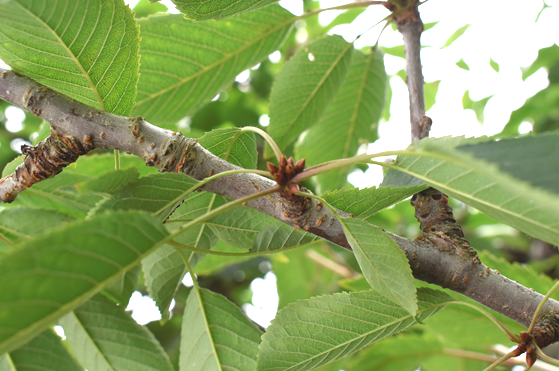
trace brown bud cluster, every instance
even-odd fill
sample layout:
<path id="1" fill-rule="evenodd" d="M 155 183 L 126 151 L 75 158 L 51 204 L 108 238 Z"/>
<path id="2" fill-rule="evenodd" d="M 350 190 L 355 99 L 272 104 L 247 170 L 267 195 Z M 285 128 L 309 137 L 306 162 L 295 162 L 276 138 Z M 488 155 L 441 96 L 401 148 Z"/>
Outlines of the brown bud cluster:
<path id="1" fill-rule="evenodd" d="M 267 166 L 268 170 L 274 178 L 278 185 L 283 186 L 287 185 L 293 177 L 300 173 L 304 170 L 305 164 L 305 159 L 302 159 L 296 163 L 294 163 L 293 157 L 286 159 L 285 155 L 282 155 L 279 162 L 279 168 L 275 165 L 267 161 Z"/>

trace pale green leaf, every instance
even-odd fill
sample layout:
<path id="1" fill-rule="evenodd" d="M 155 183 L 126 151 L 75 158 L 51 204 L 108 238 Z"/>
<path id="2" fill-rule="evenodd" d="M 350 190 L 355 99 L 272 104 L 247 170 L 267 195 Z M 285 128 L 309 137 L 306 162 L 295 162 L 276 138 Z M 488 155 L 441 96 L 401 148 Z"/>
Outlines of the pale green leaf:
<path id="1" fill-rule="evenodd" d="M 376 213 L 397 203 L 428 187 L 426 186 L 398 187 L 393 188 L 388 186 L 378 188 L 374 187 L 361 189 L 356 188 L 339 190 L 329 193 L 324 194 L 322 197 L 330 204 L 336 208 L 352 214 L 356 217 L 360 219 L 366 220 L 372 217 Z"/>
<path id="2" fill-rule="evenodd" d="M 217 129 L 207 133 L 203 136 L 199 138 L 200 145 L 215 155 L 228 161 L 229 162 L 246 169 L 255 169 L 258 161 L 258 153 L 254 133 L 250 132 L 241 132 L 242 128 L 228 128 L 226 129 Z M 235 141 L 231 147 L 231 142 L 234 138 Z"/>
<path id="3" fill-rule="evenodd" d="M 235 15 L 241 13 L 258 9 L 279 1 L 277 0 L 207 0 L 172 0 L 177 9 L 187 18 L 199 21 L 211 19 L 217 20 Z"/>
<path id="4" fill-rule="evenodd" d="M 499 64 L 496 62 L 491 58 L 490 59 L 490 65 L 494 71 L 498 73 L 500 69 Z"/>
<path id="5" fill-rule="evenodd" d="M 14 0 L 0 3 L 0 12 L 2 19 L 0 26 L 0 57 L 15 70 L 53 89 L 88 105 L 119 115 L 129 115 L 134 105 L 139 64 L 139 31 L 131 10 L 120 0 L 97 1 L 91 0 L 65 0 L 48 3 L 42 1 Z"/>
<path id="6" fill-rule="evenodd" d="M 275 80 L 270 97 L 270 123 L 268 131 L 280 148 L 284 148 L 295 141 L 302 132 L 318 122 L 323 115 L 329 103 L 336 95 L 345 78 L 351 62 L 353 51 L 353 44 L 345 42 L 341 36 L 325 36 L 313 42 L 295 54 L 286 64 Z"/>
<path id="7" fill-rule="evenodd" d="M 376 125 L 382 112 L 385 95 L 386 75 L 383 59 L 383 55 L 380 49 L 373 49 L 368 56 L 359 51 L 354 52 L 347 76 L 337 95 L 328 106 L 323 116 L 296 145 L 296 153 L 298 158 L 305 158 L 308 166 L 316 165 L 323 162 L 349 157 L 356 155 L 360 144 L 376 141 L 377 137 Z M 344 186 L 351 167 L 344 167 L 312 178 L 317 186 L 316 191 L 321 194 L 328 190 L 338 189 Z"/>
<path id="8" fill-rule="evenodd" d="M 185 116 L 193 114 L 204 105 L 209 102 L 241 72 L 257 64 L 282 45 L 296 18 L 278 5 L 272 5 L 265 8 L 222 21 L 197 22 L 187 21 L 180 15 L 172 15 L 152 17 L 138 21 L 142 29 L 141 51 L 142 59 L 135 114 L 145 116 L 149 121 L 161 124 L 173 124 Z"/>
<path id="9" fill-rule="evenodd" d="M 225 370 L 254 371 L 256 364 L 256 357 L 262 332 L 242 313 L 240 309 L 220 294 L 214 293 L 208 290 L 194 288 L 190 293 L 186 303 L 183 320 L 181 336 L 181 342 L 180 371 L 193 371 L 202 370 L 206 371 L 219 370 Z"/>
<path id="10" fill-rule="evenodd" d="M 135 168 L 131 167 L 131 168 L 114 171 L 112 171 L 96 178 L 78 185 L 77 187 L 80 192 L 88 192 L 103 193 L 109 195 L 114 193 L 120 189 L 123 186 L 133 181 L 136 181 L 139 177 L 139 171 Z"/>
<path id="11" fill-rule="evenodd" d="M 253 252 L 278 250 L 311 244 L 317 241 L 319 237 L 296 229 L 283 223 L 274 220 L 268 222 L 255 238 L 251 250 Z"/>
<path id="12" fill-rule="evenodd" d="M 371 290 L 358 293 L 340 293 L 297 301 L 281 310 L 263 336 L 258 357 L 258 370 L 310 370 L 350 355 L 378 340 L 402 331 L 416 324 L 415 319 L 408 312 L 375 291 Z M 417 316 L 423 321 L 454 300 L 443 292 L 421 288 L 418 292 L 418 307 Z"/>
<path id="13" fill-rule="evenodd" d="M 193 268 L 195 273 L 198 275 L 205 276 L 218 272 L 230 265 L 239 263 L 255 258 L 249 255 L 231 256 L 226 256 L 212 255 L 208 254 Z M 214 247 L 213 245 L 212 251 L 216 251 L 234 253 L 239 253 L 239 249 L 228 245 L 219 239 Z"/>
<path id="14" fill-rule="evenodd" d="M 424 182 L 449 195 L 479 210 L 497 220 L 553 244 L 559 244 L 559 197 L 554 193 L 535 187 L 500 170 L 496 164 L 475 158 L 472 154 L 456 149 L 456 147 L 488 141 L 486 139 L 446 138 L 428 138 L 413 144 L 414 150 L 408 155 L 399 157 L 397 165 L 389 170 L 383 184 L 408 185 Z M 559 173 L 550 169 L 546 173 L 535 169 L 532 173 L 539 173 L 559 182 Z M 540 144 L 545 147 L 539 151 L 555 151 L 555 145 L 543 139 Z M 527 159 L 524 167 L 531 165 L 538 168 L 547 166 Z M 510 151 L 514 147 L 512 142 L 507 147 Z M 548 137 L 541 135 L 539 139 Z"/>
<path id="15" fill-rule="evenodd" d="M 360 219 L 341 219 L 343 229 L 348 241 L 354 252 L 357 260 L 365 277 L 373 289 L 399 305 L 411 314 L 415 315 L 417 308 L 416 290 L 412 273 L 407 259 L 392 238 L 378 228 Z"/>
<path id="16" fill-rule="evenodd" d="M 129 313 L 124 312 L 124 306 L 118 306 L 103 296 L 98 294 L 72 312 L 63 317 L 59 322 L 63 328 L 69 345 L 84 367 L 89 370 L 101 370 L 118 371 L 122 370 L 147 371 L 157 370 L 164 371 L 172 371 L 173 367 L 166 353 L 161 345 L 147 328 L 138 324 L 131 318 Z"/>
<path id="17" fill-rule="evenodd" d="M 29 241 L 16 251 L 0 261 L 0 329 L 0 354 L 20 346 L 42 332 L 58 318 L 80 305 L 110 282 L 127 270 L 131 269 L 156 248 L 167 234 L 160 222 L 149 215 L 136 212 L 97 215 L 88 220 L 69 224 L 41 239 Z"/>
<path id="18" fill-rule="evenodd" d="M 470 24 L 466 24 L 458 29 L 448 38 L 446 42 L 442 48 L 445 48 L 449 46 L 461 36 L 462 36 L 467 29 L 471 26 Z"/>
<path id="19" fill-rule="evenodd" d="M 0 371 L 26 371 L 31 370 L 54 371 L 82 371 L 83 369 L 72 356 L 68 352 L 60 337 L 55 334 L 51 329 L 47 330 L 28 343 L 6 355 L 0 361 Z"/>

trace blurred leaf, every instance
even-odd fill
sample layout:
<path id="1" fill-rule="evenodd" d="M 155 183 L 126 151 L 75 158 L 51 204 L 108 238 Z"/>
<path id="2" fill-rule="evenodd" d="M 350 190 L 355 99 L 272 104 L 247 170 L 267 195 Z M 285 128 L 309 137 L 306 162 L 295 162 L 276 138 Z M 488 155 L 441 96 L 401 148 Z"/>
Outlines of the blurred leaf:
<path id="1" fill-rule="evenodd" d="M 405 52 L 404 45 L 398 45 L 400 46 L 390 47 L 382 47 L 382 51 L 386 54 L 392 55 L 398 57 L 406 59 L 405 58 Z"/>
<path id="2" fill-rule="evenodd" d="M 445 48 L 449 46 L 456 40 L 461 36 L 462 36 L 467 29 L 472 25 L 468 24 L 467 24 L 458 29 L 448 38 L 446 42 L 442 48 Z"/>
<path id="3" fill-rule="evenodd" d="M 437 22 L 424 23 L 423 32 L 425 32 L 432 28 L 439 23 L 439 21 L 435 21 Z"/>
<path id="4" fill-rule="evenodd" d="M 0 370 L 7 371 L 41 370 L 46 371 L 79 371 L 84 370 L 68 352 L 60 337 L 55 334 L 52 329 L 48 329 L 28 343 L 10 353 L 0 357 Z"/>
<path id="5" fill-rule="evenodd" d="M 427 186 L 397 187 L 393 188 L 389 186 L 377 188 L 375 187 L 360 189 L 356 188 L 350 189 L 343 189 L 335 191 L 331 193 L 327 193 L 322 196 L 328 203 L 335 207 L 348 213 L 352 213 L 357 218 L 367 220 L 378 212 L 395 204 L 427 188 Z"/>
<path id="6" fill-rule="evenodd" d="M 179 15 L 151 17 L 139 21 L 142 31 L 141 50 L 142 60 L 137 102 L 134 114 L 143 116 L 150 121 L 163 125 L 176 122 L 183 117 L 193 114 L 214 97 L 240 73 L 258 63 L 280 47 L 291 29 L 292 23 L 296 18 L 277 4 L 222 21 L 196 22 L 188 21 Z"/>
<path id="7" fill-rule="evenodd" d="M 258 352 L 258 346 L 262 332 L 242 313 L 240 309 L 223 296 L 204 289 L 194 288 L 190 293 L 187 299 L 182 328 L 180 370 L 184 371 L 233 369 L 243 371 L 254 371 L 256 364 L 256 356 Z"/>
<path id="8" fill-rule="evenodd" d="M 360 219 L 347 218 L 340 220 L 346 237 L 354 252 L 363 274 L 373 289 L 406 310 L 414 317 L 418 309 L 417 304 L 416 290 L 414 284 L 414 279 L 407 259 L 392 238 L 376 227 Z"/>
<path id="9" fill-rule="evenodd" d="M 343 83 L 350 64 L 353 52 L 353 44 L 345 42 L 341 36 L 326 36 L 315 41 L 296 53 L 287 63 L 276 79 L 270 97 L 270 123 L 268 131 L 280 148 L 284 148 L 295 141 L 303 131 L 309 128 L 320 120 L 330 102 L 336 95 L 340 87 Z M 272 155 L 271 148 L 267 147 L 269 153 L 268 158 Z"/>
<path id="10" fill-rule="evenodd" d="M 424 182 L 457 199 L 476 208 L 491 217 L 531 235 L 553 244 L 559 244 L 559 215 L 556 210 L 559 210 L 559 197 L 540 188 L 535 188 L 530 184 L 515 178 L 499 169 L 496 162 L 489 163 L 455 147 L 487 142 L 489 140 L 476 138 L 469 139 L 444 137 L 445 138 L 429 138 L 413 143 L 413 155 L 399 156 L 397 165 L 388 171 L 383 184 L 397 186 L 418 184 L 418 182 Z M 554 150 L 555 145 L 550 146 L 550 137 L 541 136 L 533 136 L 535 142 L 542 146 L 538 152 L 547 150 L 550 154 Z M 547 171 L 551 181 L 559 182 L 559 172 Z M 543 165 L 529 158 L 526 165 L 539 168 Z M 514 138 L 514 142 L 508 142 L 505 148 L 519 149 Z"/>
<path id="11" fill-rule="evenodd" d="M 354 156 L 357 152 L 360 143 L 374 142 L 378 138 L 376 126 L 373 130 L 372 125 L 378 123 L 382 111 L 385 96 L 386 74 L 383 61 L 383 54 L 377 49 L 372 51 L 368 56 L 358 51 L 354 52 L 347 76 L 337 95 L 328 106 L 324 115 L 317 124 L 313 126 L 305 136 L 296 143 L 295 150 L 298 158 L 305 158 L 308 166 L 332 160 Z M 316 191 L 320 194 L 326 191 L 341 188 L 346 184 L 351 167 L 346 167 L 311 178 L 317 186 Z"/>
<path id="12" fill-rule="evenodd" d="M 356 8 L 347 10 L 340 14 L 331 22 L 327 25 L 324 31 L 326 33 L 330 30 L 336 26 L 343 24 L 349 24 L 353 22 L 359 15 L 363 13 L 366 9 L 365 7 L 361 8 Z"/>
<path id="13" fill-rule="evenodd" d="M 425 83 L 424 85 L 425 105 L 425 110 L 427 111 L 432 108 L 436 101 L 436 96 L 438 91 L 439 85 L 441 81 L 439 79 L 438 81 L 434 81 L 429 83 Z"/>
<path id="14" fill-rule="evenodd" d="M 152 217 L 143 213 L 129 212 L 95 216 L 88 220 L 70 224 L 41 239 L 29 241 L 16 251 L 0 261 L 1 303 L 0 327 L 4 329 L 0 334 L 0 354 L 19 347 L 43 331 L 61 316 L 82 304 L 109 282 L 136 265 L 155 248 L 167 234 L 160 223 Z"/>
<path id="15" fill-rule="evenodd" d="M 113 171 L 100 176 L 100 177 L 85 182 L 77 185 L 78 190 L 81 192 L 90 192 L 103 193 L 109 195 L 117 192 L 120 188 L 129 183 L 135 181 L 139 178 L 139 171 L 135 168 L 132 167 L 127 169 Z"/>
<path id="16" fill-rule="evenodd" d="M 168 8 L 164 5 L 158 2 L 151 2 L 148 0 L 141 0 L 134 6 L 133 10 L 136 18 L 142 18 L 160 12 L 167 12 Z"/>
<path id="17" fill-rule="evenodd" d="M 374 291 L 356 293 L 339 293 L 298 301 L 289 305 L 280 311 L 262 338 L 258 360 L 257 370 L 285 370 L 289 369 L 310 370 L 354 353 L 372 343 L 408 328 L 416 323 L 413 317 L 406 311 Z M 419 306 L 418 315 L 424 321 L 454 299 L 442 292 L 428 289 L 418 289 Z"/>
<path id="18" fill-rule="evenodd" d="M 365 291 L 372 289 L 370 285 L 367 281 L 364 276 L 361 275 L 361 276 L 353 278 L 345 279 L 340 281 L 339 284 L 341 288 L 354 292 Z"/>
<path id="19" fill-rule="evenodd" d="M 470 71 L 470 69 L 469 67 L 463 59 L 461 59 L 455 64 L 459 67 L 465 70 Z"/>
<path id="20" fill-rule="evenodd" d="M 492 59 L 490 57 L 490 65 L 494 71 L 498 73 L 499 71 L 499 64 Z"/>
<path id="21" fill-rule="evenodd" d="M 301 299 L 308 299 L 314 296 L 333 293 L 339 286 L 335 283 L 340 277 L 330 270 L 324 268 L 309 258 L 308 254 L 309 250 L 318 253 L 312 246 L 308 248 L 298 248 L 284 253 L 287 259 L 272 259 L 272 269 L 277 279 L 277 287 L 279 298 L 279 302 L 278 309 L 281 309 L 287 305 Z"/>
<path id="22" fill-rule="evenodd" d="M 221 256 L 208 254 L 198 263 L 194 269 L 194 271 L 197 275 L 206 276 L 220 271 L 228 266 L 246 261 L 254 258 L 250 255 L 232 256 Z M 214 251 L 238 253 L 239 249 L 228 245 L 219 239 L 212 249 Z"/>
<path id="23" fill-rule="evenodd" d="M 555 66 L 559 64 L 559 47 L 556 43 L 551 46 L 546 48 L 541 48 L 538 52 L 538 56 L 534 62 L 527 68 L 523 70 L 522 76 L 524 80 L 536 72 L 541 68 L 544 67 L 550 70 Z"/>
<path id="24" fill-rule="evenodd" d="M 0 25 L 0 57 L 16 71 L 25 75 L 52 89 L 69 96 L 83 103 L 115 114 L 129 116 L 134 105 L 139 64 L 139 30 L 129 7 L 119 0 L 112 0 L 101 3 L 97 1 L 67 1 L 55 2 L 46 10 L 44 3 L 18 0 L 0 3 L 0 11 L 3 15 L 3 21 Z"/>
<path id="25" fill-rule="evenodd" d="M 172 371 L 173 368 L 169 359 L 162 347 L 147 328 L 136 323 L 129 314 L 124 312 L 124 306 L 118 306 L 101 295 L 96 295 L 74 311 L 69 313 L 60 320 L 60 324 L 63 328 L 69 344 L 75 355 L 80 360 L 84 367 L 90 370 L 133 370 L 144 371 L 153 370 Z"/>
<path id="26" fill-rule="evenodd" d="M 462 104 L 464 109 L 472 109 L 476 115 L 478 122 L 483 123 L 484 121 L 484 111 L 488 101 L 494 96 L 492 95 L 481 99 L 477 101 L 472 100 L 469 94 L 469 90 L 466 90 L 463 96 L 462 100 Z"/>
<path id="27" fill-rule="evenodd" d="M 241 1 L 233 0 L 171 0 L 179 11 L 184 14 L 185 18 L 201 21 L 210 19 L 217 20 L 224 18 L 230 17 L 237 14 L 251 11 L 273 4 L 279 0 L 245 0 Z"/>

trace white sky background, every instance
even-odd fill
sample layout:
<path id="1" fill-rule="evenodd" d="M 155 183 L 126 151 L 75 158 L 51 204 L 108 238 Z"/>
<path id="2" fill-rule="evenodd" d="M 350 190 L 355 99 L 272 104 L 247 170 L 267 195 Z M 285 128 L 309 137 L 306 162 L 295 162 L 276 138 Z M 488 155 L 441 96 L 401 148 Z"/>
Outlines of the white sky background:
<path id="1" fill-rule="evenodd" d="M 422 35 L 422 44 L 431 46 L 422 49 L 423 72 L 426 82 L 441 80 L 435 104 L 426 114 L 434 120 L 430 135 L 434 137 L 463 135 L 470 136 L 492 135 L 500 132 L 508 120 L 512 111 L 520 107 L 529 98 L 548 85 L 547 72 L 542 69 L 523 82 L 521 68 L 527 67 L 536 59 L 538 50 L 559 42 L 559 0 L 546 1 L 551 7 L 544 10 L 536 24 L 535 19 L 543 6 L 543 1 L 502 0 L 498 1 L 471 0 L 466 2 L 454 0 L 430 0 L 419 8 L 423 23 L 440 22 Z M 406 148 L 410 143 L 408 87 L 397 75 L 390 80 L 392 91 L 391 116 L 389 122 L 381 122 L 379 128 L 380 139 L 369 146 L 367 153 L 373 153 Z M 253 305 L 244 305 L 243 310 L 256 322 L 266 327 L 275 316 L 278 302 L 275 276 L 270 272 L 262 279 L 258 279 L 250 285 L 253 292 Z M 387 16 L 389 12 L 383 6 L 372 6 L 349 25 L 336 26 L 330 33 L 340 34 L 348 41 L 352 41 L 372 25 Z M 143 323 L 159 319 L 157 311 L 151 298 L 136 293 L 128 308 L 138 322 Z M 380 184 L 382 178 L 382 169 L 373 166 L 365 173 L 357 171 L 349 177 L 354 186 L 367 187 Z M 469 90 L 471 99 L 478 100 L 493 95 L 485 108 L 483 125 L 479 123 L 473 111 L 462 109 L 462 98 L 465 90 Z M 389 27 L 383 32 L 379 42 L 380 46 L 391 47 L 403 44 L 401 34 Z M 382 27 L 382 23 L 367 32 L 354 44 L 358 48 L 375 45 Z M 385 62 L 388 75 L 394 74 L 404 67 L 404 59 L 386 55 Z M 280 4 L 298 16 L 303 10 L 301 0 L 282 0 Z M 464 34 L 449 47 L 440 49 L 455 30 L 467 24 L 471 24 Z M 321 0 L 320 5 L 324 8 L 347 4 L 350 0 Z M 320 14 L 319 19 L 322 24 L 328 24 L 340 11 L 330 11 Z M 470 71 L 462 70 L 456 64 L 461 58 L 469 65 Z M 495 72 L 489 65 L 490 58 L 499 64 L 499 73 Z M 191 279 L 189 275 L 183 282 L 191 287 Z M 523 125 L 523 131 L 530 131 L 530 126 Z M 161 2 L 170 7 L 170 0 Z M 129 0 L 132 8 L 137 1 Z"/>

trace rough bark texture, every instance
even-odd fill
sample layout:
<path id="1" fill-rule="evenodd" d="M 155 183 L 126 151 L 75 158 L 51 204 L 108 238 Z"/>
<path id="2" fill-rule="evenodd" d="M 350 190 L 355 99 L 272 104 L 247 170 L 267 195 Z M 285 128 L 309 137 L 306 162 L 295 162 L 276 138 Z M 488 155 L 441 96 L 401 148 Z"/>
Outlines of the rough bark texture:
<path id="1" fill-rule="evenodd" d="M 215 156 L 200 146 L 195 139 L 185 138 L 182 134 L 159 128 L 148 123 L 140 117 L 130 118 L 110 114 L 79 103 L 63 95 L 47 89 L 27 77 L 20 76 L 13 72 L 0 69 L 0 98 L 50 122 L 52 130 L 51 138 L 34 148 L 26 148 L 27 156 L 24 163 L 12 174 L 0 181 L 0 200 L 10 203 L 24 187 L 30 185 L 30 177 L 37 180 L 54 176 L 75 157 L 60 154 L 66 148 L 74 148 L 73 154 L 82 154 L 94 148 L 114 148 L 139 156 L 150 166 L 156 166 L 160 171 L 183 172 L 196 179 L 238 168 Z M 441 286 L 463 294 L 496 311 L 526 326 L 530 323 L 531 316 L 543 296 L 489 269 L 479 262 L 455 253 L 449 253 L 425 241 L 413 241 L 389 233 L 408 257 L 415 278 Z M 322 207 L 311 199 L 303 203 L 303 214 L 296 219 L 286 214 L 286 205 L 278 194 L 253 200 L 248 205 L 294 227 L 303 228 L 316 235 L 345 248 L 350 248 L 338 220 L 326 207 Z M 236 199 L 275 187 L 275 182 L 255 174 L 239 174 L 220 178 L 205 185 L 204 190 Z M 541 341 L 548 342 L 557 340 L 557 321 L 553 315 L 554 311 L 559 310 L 559 302 L 551 300 L 546 304 L 542 317 L 547 319 L 538 329 Z M 37 165 L 52 162 L 56 164 L 51 170 L 42 171 Z M 62 161 L 55 160 L 53 154 Z M 28 171 L 34 168 L 38 171 Z"/>

